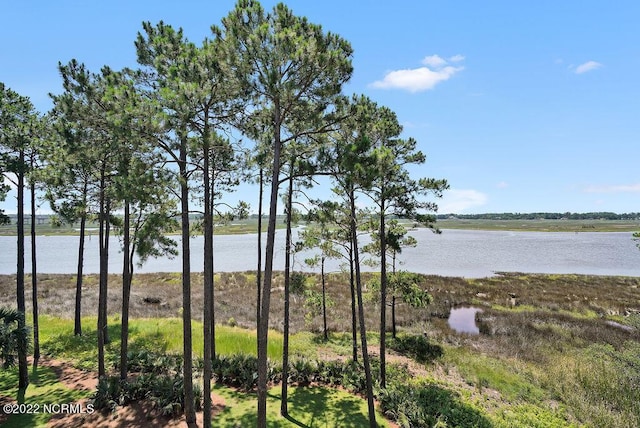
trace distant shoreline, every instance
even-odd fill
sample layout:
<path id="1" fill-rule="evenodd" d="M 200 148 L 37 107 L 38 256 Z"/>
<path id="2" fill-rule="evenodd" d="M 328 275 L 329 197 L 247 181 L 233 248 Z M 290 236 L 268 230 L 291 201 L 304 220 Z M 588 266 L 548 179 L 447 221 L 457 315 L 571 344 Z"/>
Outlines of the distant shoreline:
<path id="1" fill-rule="evenodd" d="M 561 219 L 470 219 L 449 218 L 445 219 L 438 219 L 434 226 L 441 229 L 503 231 L 562 232 L 640 232 L 640 220 L 607 220 L 587 219 L 583 220 Z M 257 219 L 235 221 L 231 224 L 215 226 L 215 233 L 225 235 L 255 233 L 257 226 Z M 38 224 L 35 231 L 38 236 L 50 235 L 65 236 L 79 236 L 79 226 L 74 224 L 60 227 L 53 227 L 48 224 Z M 17 236 L 16 224 L 0 226 L 0 236 Z M 97 225 L 87 225 L 87 236 L 97 230 Z M 407 219 L 403 223 L 409 228 L 417 226 Z M 25 227 L 25 235 L 29 235 L 29 227 L 28 223 Z M 283 222 L 277 222 L 278 228 L 284 228 Z M 266 225 L 263 225 L 263 231 L 266 231 Z M 195 233 L 194 237 L 202 234 Z"/>

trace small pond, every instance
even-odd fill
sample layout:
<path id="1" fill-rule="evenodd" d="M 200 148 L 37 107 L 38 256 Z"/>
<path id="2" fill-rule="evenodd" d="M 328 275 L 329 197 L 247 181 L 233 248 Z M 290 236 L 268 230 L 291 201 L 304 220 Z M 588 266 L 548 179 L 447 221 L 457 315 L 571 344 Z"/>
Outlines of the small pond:
<path id="1" fill-rule="evenodd" d="M 460 307 L 456 308 L 452 308 L 448 320 L 448 324 L 450 328 L 459 333 L 464 333 L 477 335 L 480 332 L 475 319 L 477 313 L 482 311 L 481 309 L 473 307 Z"/>

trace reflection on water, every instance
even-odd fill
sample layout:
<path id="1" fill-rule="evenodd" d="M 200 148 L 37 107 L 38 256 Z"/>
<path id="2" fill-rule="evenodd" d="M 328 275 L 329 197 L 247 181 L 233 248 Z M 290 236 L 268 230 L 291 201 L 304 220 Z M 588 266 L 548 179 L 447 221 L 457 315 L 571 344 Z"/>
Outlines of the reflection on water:
<path id="1" fill-rule="evenodd" d="M 452 308 L 448 320 L 450 328 L 459 333 L 466 333 L 475 335 L 479 334 L 479 328 L 477 327 L 475 317 L 477 312 L 482 312 L 482 309 L 471 307 L 460 307 L 458 308 Z"/>

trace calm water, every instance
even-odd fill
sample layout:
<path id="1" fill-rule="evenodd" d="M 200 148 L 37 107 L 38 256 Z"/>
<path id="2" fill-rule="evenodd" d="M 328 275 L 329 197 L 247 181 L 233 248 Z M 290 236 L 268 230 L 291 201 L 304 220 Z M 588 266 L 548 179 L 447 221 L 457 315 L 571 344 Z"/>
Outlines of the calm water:
<path id="1" fill-rule="evenodd" d="M 497 271 L 514 271 L 536 273 L 570 273 L 608 275 L 640 276 L 640 252 L 631 238 L 631 233 L 582 232 L 578 233 L 445 230 L 441 235 L 435 235 L 428 230 L 418 230 L 410 232 L 418 241 L 418 247 L 404 249 L 400 257 L 402 264 L 399 268 L 415 272 L 450 276 L 479 277 L 489 276 Z M 255 235 L 224 235 L 215 237 L 215 271 L 242 271 L 255 269 L 257 256 Z M 65 236 L 38 236 L 38 271 L 44 273 L 74 273 L 76 269 L 78 238 Z M 16 237 L 0 237 L 0 274 L 16 273 Z M 151 259 L 135 272 L 177 272 L 181 270 L 180 257 L 173 259 Z M 87 239 L 85 255 L 85 273 L 98 273 L 98 245 L 97 235 Z M 203 237 L 192 238 L 192 271 L 202 271 L 203 261 L 202 249 Z M 110 272 L 119 273 L 122 268 L 122 255 L 116 251 L 121 245 L 115 236 L 111 241 Z M 277 233 L 274 268 L 281 270 L 284 266 L 284 231 Z M 304 265 L 304 259 L 312 256 L 312 251 L 296 255 L 295 268 L 299 270 L 312 270 Z M 342 261 L 333 260 L 328 263 L 327 271 L 340 270 Z M 30 270 L 30 244 L 27 239 L 25 267 Z"/>
<path id="2" fill-rule="evenodd" d="M 448 320 L 449 327 L 459 333 L 466 333 L 476 335 L 480 333 L 479 329 L 476 323 L 475 317 L 477 312 L 482 312 L 481 309 L 472 307 L 461 307 L 457 308 L 452 308 Z"/>

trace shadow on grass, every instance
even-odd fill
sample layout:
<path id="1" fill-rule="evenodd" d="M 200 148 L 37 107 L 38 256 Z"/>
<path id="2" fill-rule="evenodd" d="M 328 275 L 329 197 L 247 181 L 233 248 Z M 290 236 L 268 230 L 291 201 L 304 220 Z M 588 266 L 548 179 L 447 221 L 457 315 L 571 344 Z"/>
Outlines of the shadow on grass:
<path id="1" fill-rule="evenodd" d="M 290 415 L 288 419 L 299 426 L 304 427 L 332 426 L 350 428 L 356 428 L 369 425 L 366 413 L 362 413 L 364 401 L 350 394 L 342 393 L 332 389 L 315 387 L 316 388 L 297 388 L 290 393 L 289 400 Z M 296 415 L 304 416 L 305 424 L 295 419 Z"/>
<path id="2" fill-rule="evenodd" d="M 56 358 L 71 358 L 77 361 L 77 365 L 85 369 L 97 370 L 97 329 L 85 329 L 83 335 L 77 336 L 71 331 L 53 336 L 42 343 L 43 352 L 47 355 Z M 166 339 L 160 331 L 144 331 L 135 326 L 129 325 L 129 350 L 134 351 L 144 349 L 152 349 L 165 354 L 167 348 Z M 114 364 L 118 361 L 119 355 L 121 331 L 121 323 L 110 323 L 108 327 L 109 343 L 105 345 L 106 357 L 107 362 Z"/>
<path id="3" fill-rule="evenodd" d="M 43 350 L 46 354 L 54 356 L 69 355 L 74 355 L 81 353 L 93 352 L 97 353 L 97 330 L 84 328 L 82 336 L 74 335 L 72 331 L 52 336 L 42 343 Z M 109 323 L 108 328 L 108 334 L 110 341 L 107 346 L 119 341 L 120 333 L 120 324 Z"/>
<path id="4" fill-rule="evenodd" d="M 14 368 L 0 372 L 0 390 L 5 395 L 16 399 L 17 403 L 26 404 L 25 410 L 32 413 L 12 414 L 2 425 L 3 427 L 16 428 L 45 425 L 52 415 L 45 406 L 51 404 L 62 404 L 71 403 L 88 396 L 88 392 L 69 389 L 59 382 L 53 370 L 47 367 L 38 367 L 30 372 L 30 384 L 25 391 L 17 389 L 18 379 L 18 369 Z"/>
<path id="5" fill-rule="evenodd" d="M 325 427 L 337 427 L 356 428 L 368 426 L 368 421 L 365 401 L 346 392 L 324 387 L 291 387 L 289 397 L 289 416 L 283 417 L 279 414 L 281 399 L 278 386 L 269 392 L 267 398 L 267 417 L 270 427 L 302 427 L 306 428 Z M 256 412 L 256 398 L 254 394 L 247 394 L 225 388 L 222 394 L 226 402 L 225 410 L 213 419 L 213 425 L 218 427 L 255 426 L 257 421 Z"/>
<path id="6" fill-rule="evenodd" d="M 399 353 L 412 358 L 421 363 L 430 363 L 441 357 L 443 354 L 443 350 L 441 346 L 430 343 L 426 337 L 414 335 L 400 335 L 389 341 L 389 347 Z"/>

